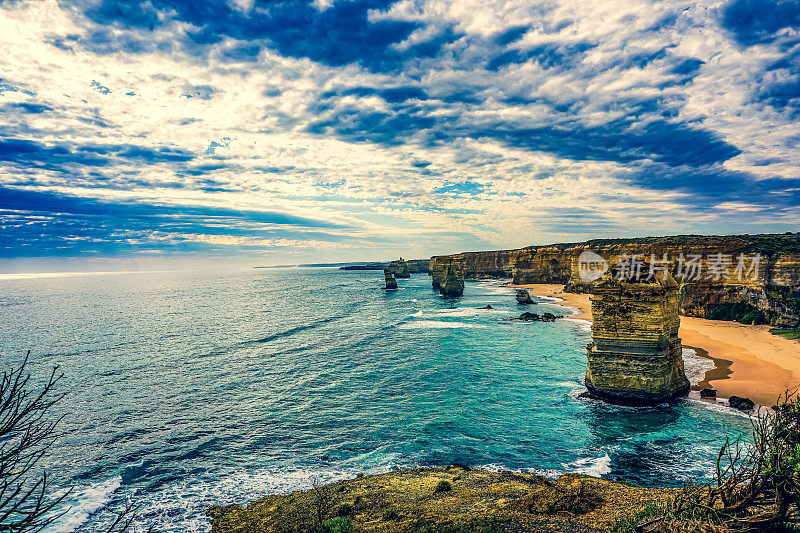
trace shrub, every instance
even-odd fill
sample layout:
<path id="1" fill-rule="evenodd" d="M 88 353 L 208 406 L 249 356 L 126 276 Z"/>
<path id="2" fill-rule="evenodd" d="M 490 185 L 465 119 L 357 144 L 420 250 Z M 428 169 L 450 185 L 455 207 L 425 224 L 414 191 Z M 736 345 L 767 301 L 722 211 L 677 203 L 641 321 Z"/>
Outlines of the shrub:
<path id="1" fill-rule="evenodd" d="M 703 484 L 687 484 L 674 501 L 666 517 L 674 522 L 694 524 L 710 529 L 725 529 L 739 531 L 753 531 L 786 530 L 789 525 L 800 522 L 800 403 L 796 392 L 783 394 L 774 409 L 774 414 L 762 410 L 753 421 L 753 445 L 742 447 L 739 441 L 725 443 L 719 453 L 716 463 L 716 482 Z"/>
<path id="2" fill-rule="evenodd" d="M 349 517 L 338 517 L 327 520 L 315 528 L 315 533 L 351 533 L 353 529 L 351 518 Z"/>
<path id="3" fill-rule="evenodd" d="M 451 483 L 445 480 L 442 480 L 436 485 L 435 490 L 436 493 L 445 492 L 451 491 L 452 489 Z"/>
<path id="4" fill-rule="evenodd" d="M 343 517 L 352 515 L 353 511 L 353 510 L 352 506 L 346 503 L 340 505 L 337 509 L 336 513 L 338 517 Z"/>
<path id="5" fill-rule="evenodd" d="M 642 522 L 655 517 L 663 516 L 667 511 L 667 506 L 662 503 L 651 502 L 637 512 L 633 514 L 621 519 L 615 523 L 612 529 L 612 533 L 632 533 L 636 531 L 636 526 Z"/>
<path id="6" fill-rule="evenodd" d="M 383 520 L 389 521 L 390 520 L 397 520 L 399 517 L 399 515 L 394 508 L 389 508 L 384 511 L 383 516 Z"/>

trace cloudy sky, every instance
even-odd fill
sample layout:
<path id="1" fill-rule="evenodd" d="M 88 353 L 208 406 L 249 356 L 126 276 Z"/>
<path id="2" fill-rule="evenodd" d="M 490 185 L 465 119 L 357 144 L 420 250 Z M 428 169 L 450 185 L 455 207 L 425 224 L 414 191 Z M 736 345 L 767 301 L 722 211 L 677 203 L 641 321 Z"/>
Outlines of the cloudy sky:
<path id="1" fill-rule="evenodd" d="M 0 0 L 0 256 L 6 264 L 72 258 L 150 263 L 157 260 L 232 258 L 264 264 L 427 256 L 438 253 L 576 241 L 594 237 L 704 233 L 783 232 L 800 228 L 800 7 L 795 0 L 657 1 L 629 0 L 312 0 L 145 0 Z"/>

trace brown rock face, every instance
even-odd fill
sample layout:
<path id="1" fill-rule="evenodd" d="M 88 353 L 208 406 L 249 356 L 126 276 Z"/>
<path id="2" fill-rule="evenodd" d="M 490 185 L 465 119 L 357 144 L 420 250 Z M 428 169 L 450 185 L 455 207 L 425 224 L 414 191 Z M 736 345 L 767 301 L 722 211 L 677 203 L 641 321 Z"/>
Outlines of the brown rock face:
<path id="1" fill-rule="evenodd" d="M 450 261 L 445 267 L 440 283 L 439 291 L 442 296 L 451 297 L 457 297 L 462 295 L 464 290 L 464 274 L 460 267 L 457 263 Z"/>
<path id="2" fill-rule="evenodd" d="M 462 265 L 466 279 L 513 277 L 514 284 L 543 283 L 566 284 L 565 290 L 572 292 L 591 292 L 591 284 L 581 281 L 577 271 L 577 259 L 583 251 L 595 252 L 612 263 L 624 256 L 638 256 L 647 262 L 653 256 L 660 260 L 666 253 L 669 260 L 667 268 L 682 284 L 680 291 L 680 312 L 688 316 L 739 320 L 744 323 L 761 322 L 784 326 L 800 326 L 800 233 L 732 236 L 679 236 L 626 239 L 600 239 L 577 243 L 557 244 L 491 252 L 472 252 L 432 258 L 429 266 L 434 288 L 438 288 L 443 266 L 450 258 Z M 731 270 L 735 267 L 738 254 L 760 255 L 761 262 L 757 275 L 743 280 L 711 279 L 704 276 L 709 272 L 710 261 L 717 253 L 731 258 Z M 699 265 L 704 278 L 684 283 L 678 276 L 680 254 L 685 256 L 700 255 Z"/>
<path id="3" fill-rule="evenodd" d="M 610 274 L 601 279 L 593 288 L 592 307 L 593 322 L 592 329 L 593 342 L 588 346 L 588 361 L 585 385 L 593 395 L 618 403 L 653 404 L 667 401 L 689 390 L 689 383 L 685 375 L 678 332 L 679 327 L 678 308 L 678 285 L 669 274 L 658 272 L 652 282 L 632 283 L 613 279 Z"/>
<path id="4" fill-rule="evenodd" d="M 385 280 L 385 290 L 395 290 L 399 287 L 393 273 L 388 269 L 384 268 Z"/>
<path id="5" fill-rule="evenodd" d="M 442 274 L 446 266 L 451 260 L 461 268 L 466 279 L 510 278 L 512 274 L 510 256 L 511 250 L 502 250 L 498 251 L 476 252 L 467 252 L 446 256 L 435 256 L 430 259 L 429 271 L 433 279 L 433 288 L 438 288 L 441 281 Z"/>
<path id="6" fill-rule="evenodd" d="M 393 261 L 390 263 L 389 270 L 393 273 L 395 277 L 399 279 L 404 278 L 410 278 L 410 274 L 408 265 L 404 259 L 401 256 L 397 261 Z"/>

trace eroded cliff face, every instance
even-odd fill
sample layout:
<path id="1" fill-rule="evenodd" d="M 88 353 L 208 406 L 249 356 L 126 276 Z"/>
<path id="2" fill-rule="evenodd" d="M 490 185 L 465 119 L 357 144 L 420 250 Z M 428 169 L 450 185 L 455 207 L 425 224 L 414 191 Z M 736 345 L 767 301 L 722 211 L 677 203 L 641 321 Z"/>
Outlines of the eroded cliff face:
<path id="1" fill-rule="evenodd" d="M 678 285 L 669 273 L 658 272 L 652 282 L 630 283 L 613 279 L 610 273 L 596 283 L 592 291 L 592 342 L 588 347 L 588 361 L 586 375 L 586 386 L 592 394 L 614 402 L 654 404 L 666 401 L 689 390 L 689 383 L 685 375 L 678 332 L 679 328 L 678 305 Z"/>
<path id="2" fill-rule="evenodd" d="M 446 256 L 434 256 L 430 260 L 428 269 L 433 279 L 433 288 L 439 288 L 445 267 L 451 261 L 458 266 L 466 279 L 508 278 L 512 276 L 511 257 L 512 250 L 499 250 L 501 251 L 467 252 Z"/>
<path id="3" fill-rule="evenodd" d="M 436 288 L 441 269 L 440 262 L 450 257 L 463 264 L 466 279 L 497 277 L 512 277 L 515 284 L 541 283 L 567 284 L 565 290 L 572 292 L 589 292 L 592 284 L 582 282 L 578 273 L 577 259 L 583 251 L 594 251 L 612 264 L 627 256 L 636 256 L 647 264 L 652 256 L 660 261 L 666 256 L 668 260 L 666 267 L 680 282 L 679 309 L 682 314 L 707 318 L 737 319 L 749 323 L 753 320 L 777 325 L 800 326 L 800 233 L 789 234 L 727 236 L 680 236 L 626 239 L 594 240 L 581 243 L 570 243 L 527 247 L 510 251 L 472 252 L 432 258 L 429 266 Z M 749 259 L 758 253 L 761 261 L 757 272 L 742 279 L 711 278 L 706 275 L 717 254 L 730 258 L 729 271 L 735 270 L 739 254 L 745 254 Z M 697 267 L 702 273 L 699 279 L 680 279 L 680 257 L 700 256 Z"/>

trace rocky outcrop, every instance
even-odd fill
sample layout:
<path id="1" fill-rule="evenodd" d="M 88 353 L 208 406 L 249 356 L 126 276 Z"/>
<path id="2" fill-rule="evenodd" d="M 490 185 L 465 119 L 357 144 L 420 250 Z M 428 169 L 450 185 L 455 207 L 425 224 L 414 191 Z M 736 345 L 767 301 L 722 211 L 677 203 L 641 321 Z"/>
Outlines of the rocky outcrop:
<path id="1" fill-rule="evenodd" d="M 679 327 L 678 306 L 678 285 L 669 273 L 659 272 L 651 282 L 631 283 L 614 279 L 609 273 L 593 286 L 592 307 L 592 342 L 588 347 L 588 361 L 585 383 L 591 394 L 616 403 L 655 404 L 669 400 L 688 391 L 689 383 L 685 375 L 678 332 Z"/>
<path id="2" fill-rule="evenodd" d="M 410 274 L 408 265 L 404 259 L 401 256 L 397 261 L 393 261 L 390 263 L 389 270 L 393 273 L 395 277 L 399 279 L 410 278 Z"/>
<path id="3" fill-rule="evenodd" d="M 301 492 L 268 495 L 244 505 L 235 504 L 211 507 L 207 513 L 211 518 L 211 533 L 301 533 L 327 530 L 319 526 L 319 514 L 326 524 L 344 519 L 354 531 L 370 533 L 485 531 L 528 532 L 571 532 L 592 533 L 612 530 L 620 518 L 635 513 L 652 502 L 666 502 L 674 495 L 675 489 L 648 488 L 581 475 L 567 474 L 554 481 L 540 476 L 451 465 L 446 466 L 398 470 L 376 475 L 360 476 Z M 436 492 L 444 481 L 452 490 Z M 347 530 L 328 528 L 334 531 Z"/>
<path id="4" fill-rule="evenodd" d="M 441 295 L 447 297 L 458 297 L 462 295 L 464 290 L 464 272 L 457 263 L 451 261 L 445 266 L 440 283 L 439 291 Z"/>
<path id="5" fill-rule="evenodd" d="M 388 269 L 384 269 L 385 279 L 385 290 L 395 290 L 399 287 L 393 273 Z"/>
<path id="6" fill-rule="evenodd" d="M 438 288 L 445 265 L 452 261 L 461 268 L 464 273 L 465 279 L 494 279 L 511 278 L 512 274 L 510 258 L 511 250 L 499 250 L 501 251 L 467 252 L 445 256 L 435 256 L 430 259 L 428 269 L 432 277 L 433 288 Z"/>
<path id="7" fill-rule="evenodd" d="M 755 405 L 753 401 L 748 398 L 745 398 L 737 396 L 731 396 L 729 399 L 729 405 L 730 407 L 741 411 L 748 412 L 754 409 Z"/>
<path id="8" fill-rule="evenodd" d="M 517 303 L 522 305 L 525 304 L 533 304 L 535 303 L 532 299 L 528 291 L 524 289 L 517 289 L 515 296 Z"/>
<path id="9" fill-rule="evenodd" d="M 569 281 L 571 274 L 571 262 L 574 245 L 564 244 L 528 247 L 513 251 L 510 255 L 511 267 L 514 284 L 544 283 L 549 284 L 565 284 Z"/>

